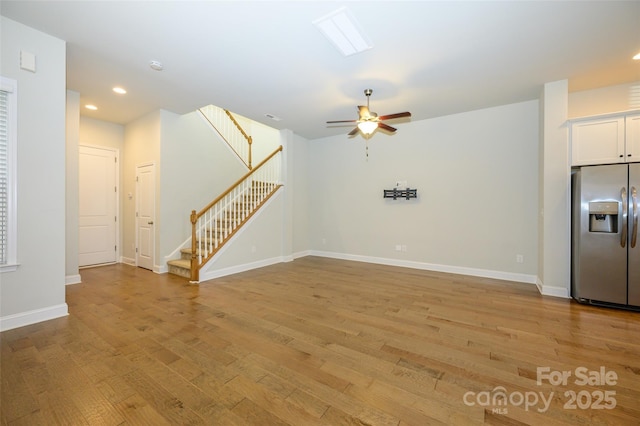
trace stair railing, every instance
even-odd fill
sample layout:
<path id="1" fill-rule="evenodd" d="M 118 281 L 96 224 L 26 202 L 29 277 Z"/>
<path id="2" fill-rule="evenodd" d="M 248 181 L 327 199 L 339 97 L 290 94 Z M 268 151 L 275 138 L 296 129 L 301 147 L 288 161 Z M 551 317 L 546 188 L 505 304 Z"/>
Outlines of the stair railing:
<path id="1" fill-rule="evenodd" d="M 281 185 L 281 158 L 282 146 L 280 146 L 257 166 L 247 173 L 223 193 L 197 213 L 194 209 L 189 217 L 192 225 L 191 281 L 199 282 L 199 271 L 215 254 L 250 218 L 277 190 Z"/>
<path id="2" fill-rule="evenodd" d="M 250 171 L 252 168 L 252 137 L 247 135 L 234 116 L 227 110 L 213 105 L 209 105 L 198 110 L 203 116 L 212 126 L 236 154 Z"/>

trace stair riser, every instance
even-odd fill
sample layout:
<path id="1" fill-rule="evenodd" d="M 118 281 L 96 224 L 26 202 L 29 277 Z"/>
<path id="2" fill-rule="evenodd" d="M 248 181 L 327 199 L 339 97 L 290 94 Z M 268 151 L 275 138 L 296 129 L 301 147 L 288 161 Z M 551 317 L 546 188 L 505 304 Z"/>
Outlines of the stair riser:
<path id="1" fill-rule="evenodd" d="M 169 267 L 168 272 L 172 274 L 178 275 L 182 277 L 189 278 L 191 277 L 191 273 L 189 269 L 187 269 L 179 267 L 173 265 L 169 265 Z"/>

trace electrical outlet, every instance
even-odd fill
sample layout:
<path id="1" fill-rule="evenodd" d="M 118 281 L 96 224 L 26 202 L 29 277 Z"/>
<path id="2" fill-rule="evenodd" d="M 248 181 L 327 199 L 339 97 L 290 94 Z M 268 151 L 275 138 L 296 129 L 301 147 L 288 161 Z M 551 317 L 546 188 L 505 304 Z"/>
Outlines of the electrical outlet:
<path id="1" fill-rule="evenodd" d="M 401 250 L 401 251 L 406 252 L 407 250 L 407 245 L 402 245 Z"/>
<path id="2" fill-rule="evenodd" d="M 524 258 L 522 254 L 517 254 L 516 257 L 516 262 L 518 263 L 522 263 L 524 262 Z"/>
<path id="3" fill-rule="evenodd" d="M 402 246 L 398 244 L 399 245 L 395 245 L 395 251 L 400 251 L 402 250 Z"/>

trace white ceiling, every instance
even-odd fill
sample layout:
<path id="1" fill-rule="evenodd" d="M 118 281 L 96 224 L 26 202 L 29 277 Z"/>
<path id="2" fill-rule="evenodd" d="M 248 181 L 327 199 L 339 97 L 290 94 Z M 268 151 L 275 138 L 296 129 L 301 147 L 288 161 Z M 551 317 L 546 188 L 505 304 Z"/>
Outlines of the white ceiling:
<path id="1" fill-rule="evenodd" d="M 0 14 L 67 41 L 67 88 L 79 92 L 82 104 L 95 103 L 100 110 L 83 114 L 122 125 L 159 108 L 182 114 L 211 103 L 276 128 L 287 128 L 307 138 L 314 139 L 348 132 L 351 127 L 329 127 L 324 121 L 357 118 L 356 105 L 367 103 L 363 91 L 372 87 L 371 109 L 381 115 L 410 110 L 417 120 L 538 98 L 544 83 L 568 78 L 571 92 L 640 80 L 640 62 L 630 59 L 640 51 L 640 1 L 507 1 L 503 2 L 411 1 L 105 1 L 1 1 Z M 347 58 L 341 55 L 311 22 L 343 6 L 351 12 L 375 47 Z M 149 69 L 151 59 L 163 62 L 165 69 L 160 72 Z M 126 96 L 115 95 L 110 88 L 118 84 L 129 90 Z M 267 112 L 283 119 L 277 123 L 264 116 Z"/>

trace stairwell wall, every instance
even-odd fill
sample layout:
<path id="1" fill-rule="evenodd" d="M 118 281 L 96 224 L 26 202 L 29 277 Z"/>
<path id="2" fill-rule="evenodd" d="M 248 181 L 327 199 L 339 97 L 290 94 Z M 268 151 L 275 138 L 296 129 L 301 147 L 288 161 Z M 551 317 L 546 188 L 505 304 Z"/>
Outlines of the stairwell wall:
<path id="1" fill-rule="evenodd" d="M 160 206 L 159 213 L 161 225 L 159 229 L 159 256 L 156 260 L 162 265 L 160 272 L 166 272 L 166 256 L 170 255 L 191 236 L 190 214 L 192 210 L 198 211 L 212 201 L 245 174 L 248 170 L 228 148 L 216 133 L 197 111 L 183 115 L 178 115 L 164 110 L 161 117 L 161 153 Z"/>

